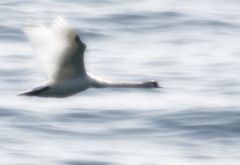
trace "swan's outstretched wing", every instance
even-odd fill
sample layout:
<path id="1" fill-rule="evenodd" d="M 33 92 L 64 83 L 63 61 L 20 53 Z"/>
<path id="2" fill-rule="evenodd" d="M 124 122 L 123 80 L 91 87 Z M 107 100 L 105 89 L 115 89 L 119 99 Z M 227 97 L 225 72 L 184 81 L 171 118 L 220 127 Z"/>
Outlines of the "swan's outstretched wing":
<path id="1" fill-rule="evenodd" d="M 86 47 L 72 27 L 67 24 L 66 21 L 59 17 L 59 18 L 55 19 L 51 26 L 47 27 L 43 25 L 38 23 L 34 23 L 34 24 L 23 29 L 25 33 L 33 45 L 36 54 L 49 79 L 54 80 L 62 80 L 85 75 L 85 70 L 83 60 L 83 55 Z"/>

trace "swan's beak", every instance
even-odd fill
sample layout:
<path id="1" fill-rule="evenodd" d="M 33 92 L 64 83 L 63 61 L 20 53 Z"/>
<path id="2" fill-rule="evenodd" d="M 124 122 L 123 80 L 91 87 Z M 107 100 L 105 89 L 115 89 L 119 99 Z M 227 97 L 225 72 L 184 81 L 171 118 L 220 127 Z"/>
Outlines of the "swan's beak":
<path id="1" fill-rule="evenodd" d="M 153 84 L 155 88 L 162 88 L 158 83 L 157 81 L 154 81 Z"/>

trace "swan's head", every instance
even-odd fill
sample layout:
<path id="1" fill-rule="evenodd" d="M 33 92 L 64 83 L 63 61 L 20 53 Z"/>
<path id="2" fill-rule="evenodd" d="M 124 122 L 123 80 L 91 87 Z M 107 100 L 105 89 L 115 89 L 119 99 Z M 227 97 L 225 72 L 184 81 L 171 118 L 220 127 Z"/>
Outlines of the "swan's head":
<path id="1" fill-rule="evenodd" d="M 151 80 L 153 81 L 148 81 L 143 83 L 144 87 L 149 88 L 163 88 L 157 83 L 159 82 L 155 81 Z"/>

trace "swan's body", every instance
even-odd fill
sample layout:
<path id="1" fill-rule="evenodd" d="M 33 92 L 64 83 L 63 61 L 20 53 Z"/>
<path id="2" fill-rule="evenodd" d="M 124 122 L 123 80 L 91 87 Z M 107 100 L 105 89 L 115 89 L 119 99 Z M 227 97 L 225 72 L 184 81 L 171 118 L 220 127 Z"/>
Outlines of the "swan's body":
<path id="1" fill-rule="evenodd" d="M 99 88 L 108 87 L 131 87 L 150 88 L 154 88 L 159 87 L 157 81 L 151 81 L 140 83 L 132 84 L 134 83 L 115 83 L 102 80 L 97 78 L 86 72 L 84 61 L 84 54 L 86 46 L 80 39 L 76 32 L 61 18 L 57 18 L 49 28 L 41 24 L 35 24 L 24 29 L 25 34 L 26 34 L 33 45 L 37 55 L 40 61 L 43 65 L 49 80 L 36 87 L 30 90 L 20 93 L 20 95 L 32 96 L 53 97 L 64 97 L 72 95 L 87 89 L 91 87 Z"/>

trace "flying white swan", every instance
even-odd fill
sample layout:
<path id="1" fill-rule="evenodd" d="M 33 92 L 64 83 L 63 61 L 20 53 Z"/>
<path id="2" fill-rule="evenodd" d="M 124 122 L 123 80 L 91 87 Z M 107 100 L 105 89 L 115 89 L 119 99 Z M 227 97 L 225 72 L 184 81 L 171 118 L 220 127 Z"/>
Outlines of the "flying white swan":
<path id="1" fill-rule="evenodd" d="M 24 32 L 27 36 L 33 45 L 36 54 L 43 68 L 47 74 L 48 80 L 36 87 L 27 91 L 20 93 L 19 95 L 31 96 L 52 97 L 66 97 L 77 93 L 91 87 L 99 88 L 108 87 L 128 87 L 151 88 L 158 88 L 159 86 L 157 81 L 150 81 L 139 83 L 115 83 L 97 78 L 88 73 L 85 68 L 84 61 L 84 54 L 86 46 L 82 41 L 74 29 L 63 19 L 63 18 L 59 17 L 55 19 L 50 27 L 47 27 L 39 23 L 34 23 L 34 24 L 23 29 Z"/>

